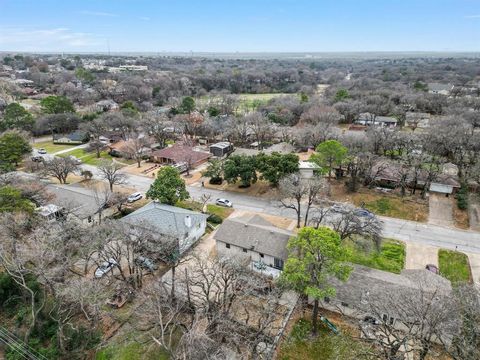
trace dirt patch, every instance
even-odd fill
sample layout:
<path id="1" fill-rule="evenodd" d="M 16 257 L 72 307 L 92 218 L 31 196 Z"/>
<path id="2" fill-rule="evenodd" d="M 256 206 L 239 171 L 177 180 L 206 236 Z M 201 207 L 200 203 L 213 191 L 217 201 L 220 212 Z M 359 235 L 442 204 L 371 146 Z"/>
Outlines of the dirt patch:
<path id="1" fill-rule="evenodd" d="M 469 207 L 469 222 L 471 230 L 478 231 L 480 231 L 480 198 L 477 194 L 472 194 L 469 199 L 470 206 Z"/>
<path id="2" fill-rule="evenodd" d="M 454 223 L 455 227 L 466 230 L 470 228 L 469 212 L 467 210 L 463 210 L 459 209 L 456 205 L 453 208 L 453 215 Z"/>

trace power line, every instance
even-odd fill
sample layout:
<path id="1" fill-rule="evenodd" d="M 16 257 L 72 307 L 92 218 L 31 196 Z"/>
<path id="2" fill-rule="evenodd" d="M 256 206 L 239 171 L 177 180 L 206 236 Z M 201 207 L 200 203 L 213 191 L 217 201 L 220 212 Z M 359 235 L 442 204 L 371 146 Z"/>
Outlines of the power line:
<path id="1" fill-rule="evenodd" d="M 0 341 L 6 344 L 12 350 L 23 358 L 29 360 L 49 360 L 45 356 L 40 353 L 17 338 L 14 334 L 10 332 L 6 329 L 0 326 Z"/>

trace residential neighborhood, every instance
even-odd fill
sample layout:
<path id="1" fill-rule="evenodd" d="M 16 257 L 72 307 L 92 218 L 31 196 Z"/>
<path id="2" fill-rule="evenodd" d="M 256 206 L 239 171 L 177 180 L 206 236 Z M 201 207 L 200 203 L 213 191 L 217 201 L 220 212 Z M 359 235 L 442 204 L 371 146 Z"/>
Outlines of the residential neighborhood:
<path id="1" fill-rule="evenodd" d="M 478 5 L 466 0 L 416 3 L 412 0 L 387 4 L 348 1 L 323 4 L 304 1 L 246 2 L 162 3 L 105 0 L 101 3 L 7 1 L 0 5 L 0 288 L 0 359 L 191 360 L 339 360 L 480 360 L 480 59 L 475 35 L 479 30 Z"/>

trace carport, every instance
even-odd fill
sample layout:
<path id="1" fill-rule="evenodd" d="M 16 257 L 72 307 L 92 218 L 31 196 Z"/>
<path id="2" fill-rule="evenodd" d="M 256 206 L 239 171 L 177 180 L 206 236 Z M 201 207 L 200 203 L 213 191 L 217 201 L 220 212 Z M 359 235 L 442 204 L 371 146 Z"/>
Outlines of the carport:
<path id="1" fill-rule="evenodd" d="M 446 197 L 450 197 L 448 196 L 453 193 L 453 187 L 452 185 L 436 183 L 431 183 L 429 190 L 431 192 L 442 194 L 445 194 Z"/>

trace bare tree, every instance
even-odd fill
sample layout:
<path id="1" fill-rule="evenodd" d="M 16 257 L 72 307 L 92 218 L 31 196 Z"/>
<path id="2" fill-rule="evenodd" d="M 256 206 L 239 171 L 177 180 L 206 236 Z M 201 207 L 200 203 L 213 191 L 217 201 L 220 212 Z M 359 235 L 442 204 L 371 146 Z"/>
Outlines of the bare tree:
<path id="1" fill-rule="evenodd" d="M 129 158 L 134 159 L 137 163 L 138 168 L 141 166 L 141 162 L 146 155 L 145 150 L 150 144 L 148 138 L 141 134 L 130 134 L 129 138 L 122 147 L 121 151 L 126 154 Z"/>
<path id="2" fill-rule="evenodd" d="M 44 161 L 44 165 L 43 172 L 45 175 L 52 176 L 58 179 L 61 184 L 66 184 L 67 179 L 68 175 L 79 171 L 79 167 L 77 163 L 74 159 L 67 157 L 62 158 L 60 157 L 55 157 L 50 160 Z"/>
<path id="3" fill-rule="evenodd" d="M 113 191 L 113 186 L 118 185 L 125 184 L 126 180 L 125 174 L 119 172 L 123 166 L 113 161 L 102 161 L 98 168 L 102 178 L 109 183 L 110 191 Z"/>

